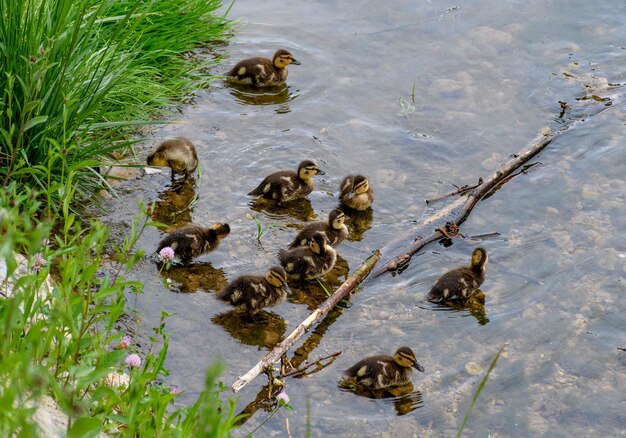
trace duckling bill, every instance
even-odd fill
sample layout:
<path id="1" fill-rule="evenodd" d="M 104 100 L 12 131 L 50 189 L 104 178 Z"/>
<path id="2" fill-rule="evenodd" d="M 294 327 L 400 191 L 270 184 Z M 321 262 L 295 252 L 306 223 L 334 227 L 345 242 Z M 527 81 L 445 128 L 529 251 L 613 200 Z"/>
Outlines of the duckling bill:
<path id="1" fill-rule="evenodd" d="M 332 247 L 336 247 L 344 241 L 348 235 L 348 231 L 345 223 L 345 215 L 341 210 L 335 209 L 330 212 L 328 219 L 328 221 L 319 221 L 306 225 L 298 234 L 289 247 L 291 249 L 301 246 L 309 246 L 313 235 L 318 232 L 321 233 Z"/>
<path id="2" fill-rule="evenodd" d="M 285 271 L 282 267 L 277 266 L 269 269 L 265 276 L 244 275 L 237 278 L 230 283 L 218 294 L 218 298 L 236 307 L 244 309 L 250 317 L 263 308 L 276 306 L 284 301 L 287 295 L 286 287 L 287 275 Z"/>
<path id="3" fill-rule="evenodd" d="M 167 140 L 161 143 L 155 152 L 148 156 L 147 160 L 147 164 L 153 166 L 162 166 L 171 168 L 171 177 L 173 181 L 176 174 L 183 174 L 185 179 L 195 171 L 198 165 L 198 157 L 193 143 L 188 139 L 180 137 L 175 139 Z"/>
<path id="4" fill-rule="evenodd" d="M 476 248 L 472 254 L 470 266 L 457 268 L 447 272 L 440 277 L 435 283 L 427 296 L 427 300 L 436 303 L 451 301 L 465 302 L 469 298 L 476 293 L 478 289 L 485 279 L 485 265 L 488 259 L 488 256 L 484 248 Z"/>
<path id="5" fill-rule="evenodd" d="M 174 251 L 175 256 L 184 264 L 188 264 L 192 259 L 209 252 L 217 248 L 221 240 L 230 233 L 230 228 L 228 224 L 222 223 L 216 223 L 210 227 L 206 227 L 190 224 L 177 229 L 168 234 L 158 245 L 157 252 L 159 252 L 166 247 L 171 247 Z"/>
<path id="6" fill-rule="evenodd" d="M 287 66 L 291 64 L 300 65 L 300 62 L 295 59 L 291 53 L 283 49 L 281 49 L 276 52 L 271 60 L 263 57 L 255 57 L 243 60 L 236 64 L 227 74 L 227 80 L 232 83 L 257 86 L 258 87 L 278 86 L 284 83 L 288 76 Z"/>
<path id="7" fill-rule="evenodd" d="M 339 196 L 340 202 L 348 207 L 358 211 L 363 211 L 370 207 L 374 199 L 374 195 L 368 180 L 367 178 L 361 175 L 349 175 L 343 179 L 340 185 L 340 194 Z"/>
<path id="8" fill-rule="evenodd" d="M 368 357 L 358 362 L 344 372 L 347 379 L 343 382 L 347 385 L 353 384 L 365 388 L 380 389 L 403 385 L 411 382 L 412 367 L 423 373 L 424 369 L 417 361 L 414 352 L 408 347 L 402 347 L 397 350 L 393 356 L 383 355 Z"/>
<path id="9" fill-rule="evenodd" d="M 255 189 L 247 194 L 251 196 L 258 196 L 279 202 L 286 202 L 309 195 L 314 187 L 313 177 L 316 175 L 322 175 L 326 174 L 312 161 L 306 160 L 300 163 L 296 172 L 288 170 L 275 172 L 267 176 Z"/>
<path id="10" fill-rule="evenodd" d="M 326 239 L 322 233 L 317 232 L 313 235 L 308 247 L 298 247 L 290 250 L 280 249 L 278 256 L 281 264 L 284 268 L 290 278 L 296 280 L 305 280 L 309 281 L 327 274 L 334 266 L 337 256 L 336 251 L 328 244 Z"/>

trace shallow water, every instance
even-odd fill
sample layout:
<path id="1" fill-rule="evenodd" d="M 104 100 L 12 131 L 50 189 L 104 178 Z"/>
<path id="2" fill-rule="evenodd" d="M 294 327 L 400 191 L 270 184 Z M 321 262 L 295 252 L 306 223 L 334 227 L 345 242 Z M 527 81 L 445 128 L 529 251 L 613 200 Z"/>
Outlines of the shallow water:
<path id="1" fill-rule="evenodd" d="M 146 260 L 136 271 L 147 291 L 138 301 L 147 326 L 157 325 L 161 310 L 176 314 L 166 324 L 171 335 L 168 382 L 186 390 L 180 402 L 191 403 L 202 388 L 206 366 L 218 357 L 229 366 L 222 380 L 229 385 L 298 324 L 326 296 L 320 286 L 296 287 L 290 300 L 264 314 L 264 323 L 246 323 L 213 293 L 241 273 L 260 273 L 275 263 L 277 249 L 287 245 L 304 221 L 324 219 L 337 204 L 338 182 L 347 174 L 367 174 L 377 195 L 372 213 L 352 219 L 350 240 L 339 246 L 340 264 L 323 282 L 333 289 L 375 249 L 400 236 L 446 202 L 426 206 L 425 200 L 487 176 L 546 126 L 556 129 L 569 117 L 604 110 L 557 138 L 533 161 L 543 163 L 511 181 L 475 209 L 451 247 L 433 245 L 420 252 L 402 274 L 370 281 L 353 297 L 347 309 L 334 310 L 320 326 L 305 337 L 311 360 L 341 351 L 335 363 L 305 379 L 286 379 L 295 413 L 279 412 L 254 436 L 287 436 L 286 416 L 292 436 L 304 436 L 308 400 L 313 436 L 454 436 L 484 372 L 502 344 L 506 346 L 467 424 L 467 436 L 623 436 L 626 422 L 626 366 L 625 339 L 626 217 L 624 209 L 626 160 L 624 103 L 626 8 L 614 2 L 558 1 L 385 2 L 361 1 L 258 2 L 238 0 L 231 12 L 242 21 L 229 48 L 231 63 L 248 56 L 270 55 L 278 48 L 288 48 L 303 65 L 291 67 L 287 87 L 261 93 L 217 83 L 176 118 L 183 122 L 155 131 L 140 156 L 166 136 L 186 136 L 196 143 L 203 171 L 201 178 L 177 192 L 169 187 L 169 173 L 148 176 L 119 185 L 121 201 L 111 202 L 105 219 L 118 237 L 137 211 L 136 200 L 156 203 L 153 218 L 169 224 L 229 222 L 232 231 L 217 251 L 200 258 L 192 267 L 170 270 L 173 286 L 165 289 L 154 264 Z M 414 376 L 410 400 L 372 399 L 338 389 L 340 372 L 367 355 L 390 354 L 403 344 L 412 347 L 426 371 Z M 488 250 L 484 316 L 433 307 L 422 299 L 439 275 L 448 269 L 468 263 L 472 248 L 480 245 Z M 316 190 L 296 208 L 268 211 L 252 207 L 246 194 L 270 171 L 295 167 L 302 159 L 315 159 L 327 175 L 316 178 Z M 262 375 L 239 394 L 238 410 L 252 402 L 266 379 Z M 139 246 L 151 253 L 163 234 L 152 228 L 142 235 Z M 246 435 L 270 415 L 260 408 L 236 435 Z M 250 214 L 272 227 L 257 244 L 255 223 Z M 592 94 L 612 99 L 609 106 L 589 100 L 574 100 Z M 576 108 L 559 119 L 561 100 Z"/>

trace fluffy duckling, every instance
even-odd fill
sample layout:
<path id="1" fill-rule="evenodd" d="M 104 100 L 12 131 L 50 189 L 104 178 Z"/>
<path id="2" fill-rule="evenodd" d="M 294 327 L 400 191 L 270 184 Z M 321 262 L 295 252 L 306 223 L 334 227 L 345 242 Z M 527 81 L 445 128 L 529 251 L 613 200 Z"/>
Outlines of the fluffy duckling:
<path id="1" fill-rule="evenodd" d="M 227 80 L 232 83 L 249 85 L 253 85 L 258 87 L 275 86 L 283 84 L 286 80 L 288 75 L 287 67 L 289 64 L 300 65 L 300 62 L 293 58 L 292 54 L 286 50 L 280 49 L 274 55 L 272 60 L 261 57 L 255 57 L 243 60 L 236 64 L 227 74 Z"/>
<path id="2" fill-rule="evenodd" d="M 485 276 L 485 264 L 487 263 L 488 257 L 485 249 L 481 248 L 477 248 L 473 251 L 470 266 L 457 268 L 447 272 L 438 279 L 433 286 L 427 296 L 427 300 L 433 302 L 458 301 L 465 301 L 475 293 L 484 280 Z"/>
<path id="3" fill-rule="evenodd" d="M 326 239 L 322 233 L 316 232 L 312 237 L 308 247 L 298 247 L 290 250 L 280 249 L 278 256 L 281 264 L 291 279 L 296 280 L 312 280 L 328 273 L 334 266 L 337 256 L 336 251 L 328 244 Z"/>
<path id="4" fill-rule="evenodd" d="M 326 174 L 312 161 L 306 160 L 300 163 L 296 172 L 292 171 L 280 171 L 273 173 L 268 176 L 252 191 L 247 195 L 254 196 L 261 196 L 266 199 L 271 199 L 280 202 L 287 202 L 308 195 L 313 190 L 314 186 L 313 176 L 318 175 L 322 175 Z"/>
<path id="5" fill-rule="evenodd" d="M 155 152 L 148 156 L 147 160 L 147 164 L 153 166 L 166 166 L 171 168 L 171 176 L 173 180 L 176 173 L 183 173 L 185 179 L 196 170 L 198 163 L 198 159 L 194 144 L 189 140 L 183 137 L 169 140 L 167 140 L 161 143 Z"/>
<path id="6" fill-rule="evenodd" d="M 340 193 L 339 198 L 341 203 L 355 210 L 362 211 L 370 207 L 374 199 L 373 192 L 370 186 L 367 178 L 361 175 L 349 175 L 342 180 L 340 187 Z"/>
<path id="7" fill-rule="evenodd" d="M 403 385 L 411 382 L 412 367 L 423 373 L 424 369 L 417 361 L 414 352 L 408 347 L 401 347 L 395 353 L 393 357 L 385 355 L 373 356 L 360 361 L 344 372 L 347 384 L 355 384 L 361 387 L 376 389 L 381 389 L 390 387 Z"/>
<path id="8" fill-rule="evenodd" d="M 271 267 L 265 276 L 244 275 L 237 278 L 231 282 L 218 294 L 218 298 L 234 306 L 245 309 L 249 316 L 253 315 L 263 308 L 276 306 L 285 300 L 287 293 L 285 287 L 287 279 L 287 275 L 285 271 L 282 267 Z"/>
<path id="9" fill-rule="evenodd" d="M 348 235 L 348 230 L 345 224 L 345 215 L 341 210 L 335 209 L 330 212 L 328 219 L 328 221 L 319 221 L 306 225 L 298 234 L 294 240 L 289 246 L 290 250 L 299 246 L 309 246 L 312 236 L 317 232 L 322 233 L 332 247 L 336 247 L 346 239 Z"/>
<path id="10" fill-rule="evenodd" d="M 166 247 L 171 247 L 174 251 L 175 256 L 179 258 L 183 264 L 187 264 L 194 258 L 213 250 L 219 245 L 220 241 L 230 233 L 230 228 L 228 224 L 216 223 L 210 227 L 206 227 L 190 224 L 177 229 L 168 234 L 158 245 L 157 252 L 159 252 Z"/>

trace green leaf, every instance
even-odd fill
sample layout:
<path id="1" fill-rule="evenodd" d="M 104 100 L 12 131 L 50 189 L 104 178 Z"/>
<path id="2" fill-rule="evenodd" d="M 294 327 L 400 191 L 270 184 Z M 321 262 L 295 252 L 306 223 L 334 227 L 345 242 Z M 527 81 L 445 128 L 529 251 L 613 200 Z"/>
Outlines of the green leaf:
<path id="1" fill-rule="evenodd" d="M 102 428 L 102 419 L 98 417 L 82 417 L 75 421 L 68 432 L 67 438 L 89 438 L 98 436 Z"/>
<path id="2" fill-rule="evenodd" d="M 33 127 L 37 125 L 45 122 L 48 120 L 48 116 L 37 116 L 27 121 L 24 126 L 24 131 L 26 131 Z"/>

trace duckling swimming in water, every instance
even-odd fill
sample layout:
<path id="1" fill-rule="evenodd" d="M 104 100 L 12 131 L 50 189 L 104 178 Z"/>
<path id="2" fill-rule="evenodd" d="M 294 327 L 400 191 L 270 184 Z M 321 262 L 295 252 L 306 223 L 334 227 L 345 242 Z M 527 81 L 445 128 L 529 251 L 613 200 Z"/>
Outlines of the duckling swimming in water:
<path id="1" fill-rule="evenodd" d="M 308 247 L 298 247 L 290 250 L 280 249 L 278 256 L 280 262 L 291 279 L 298 280 L 312 280 L 328 273 L 334 266 L 337 256 L 336 251 L 328 244 L 326 239 L 322 233 L 316 232 L 312 237 Z"/>
<path id="2" fill-rule="evenodd" d="M 341 203 L 355 210 L 362 211 L 370 207 L 374 199 L 373 192 L 370 186 L 367 178 L 361 175 L 349 175 L 343 179 L 340 185 L 340 193 L 339 198 Z"/>
<path id="3" fill-rule="evenodd" d="M 236 64 L 227 74 L 227 80 L 232 83 L 248 85 L 253 85 L 258 87 L 275 86 L 283 84 L 286 80 L 288 75 L 287 67 L 289 64 L 300 65 L 300 62 L 293 58 L 292 54 L 286 50 L 280 49 L 274 55 L 272 60 L 261 57 L 255 57 L 243 60 Z"/>
<path id="4" fill-rule="evenodd" d="M 210 227 L 206 227 L 190 224 L 177 229 L 168 234 L 158 245 L 157 252 L 159 252 L 166 247 L 171 247 L 174 251 L 175 256 L 179 258 L 183 264 L 187 264 L 193 259 L 203 254 L 214 250 L 219 245 L 220 241 L 230 233 L 230 228 L 228 224 L 222 223 L 215 223 Z"/>
<path id="5" fill-rule="evenodd" d="M 474 294 L 483 282 L 485 277 L 485 264 L 487 263 L 488 257 L 485 249 L 481 248 L 477 248 L 472 252 L 471 265 L 467 267 L 462 267 L 451 270 L 441 276 L 435 283 L 427 296 L 427 300 L 433 302 L 460 301 L 464 302 Z"/>
<path id="6" fill-rule="evenodd" d="M 245 309 L 249 316 L 253 315 L 263 308 L 276 306 L 285 300 L 287 293 L 285 287 L 287 279 L 287 275 L 284 269 L 278 266 L 270 268 L 265 276 L 244 275 L 237 278 L 231 282 L 218 294 L 218 298 L 234 306 Z"/>
<path id="7" fill-rule="evenodd" d="M 322 233 L 332 247 L 336 247 L 346 239 L 348 235 L 348 229 L 344 223 L 345 219 L 345 215 L 341 210 L 335 209 L 330 212 L 328 221 L 319 221 L 306 225 L 298 234 L 294 240 L 289 246 L 290 250 L 299 246 L 309 246 L 312 236 L 317 232 Z"/>
<path id="8" fill-rule="evenodd" d="M 173 182 L 176 173 L 183 174 L 185 179 L 196 170 L 198 163 L 198 159 L 194 144 L 189 140 L 183 137 L 169 140 L 167 140 L 161 143 L 155 152 L 148 156 L 147 160 L 147 164 L 153 166 L 166 166 L 171 168 L 171 177 Z"/>
<path id="9" fill-rule="evenodd" d="M 423 373 L 424 369 L 417 361 L 414 352 L 408 347 L 401 347 L 396 352 L 393 357 L 385 355 L 374 356 L 363 359 L 344 372 L 347 379 L 343 382 L 348 385 L 353 384 L 362 387 L 374 389 L 381 389 L 390 387 L 403 385 L 411 382 L 412 367 Z"/>
<path id="10" fill-rule="evenodd" d="M 261 196 L 266 199 L 270 199 L 279 202 L 287 202 L 308 195 L 313 190 L 314 186 L 313 176 L 318 175 L 322 175 L 326 174 L 312 161 L 306 160 L 300 163 L 296 172 L 287 170 L 273 173 L 268 176 L 252 191 L 247 195 L 254 196 Z"/>

